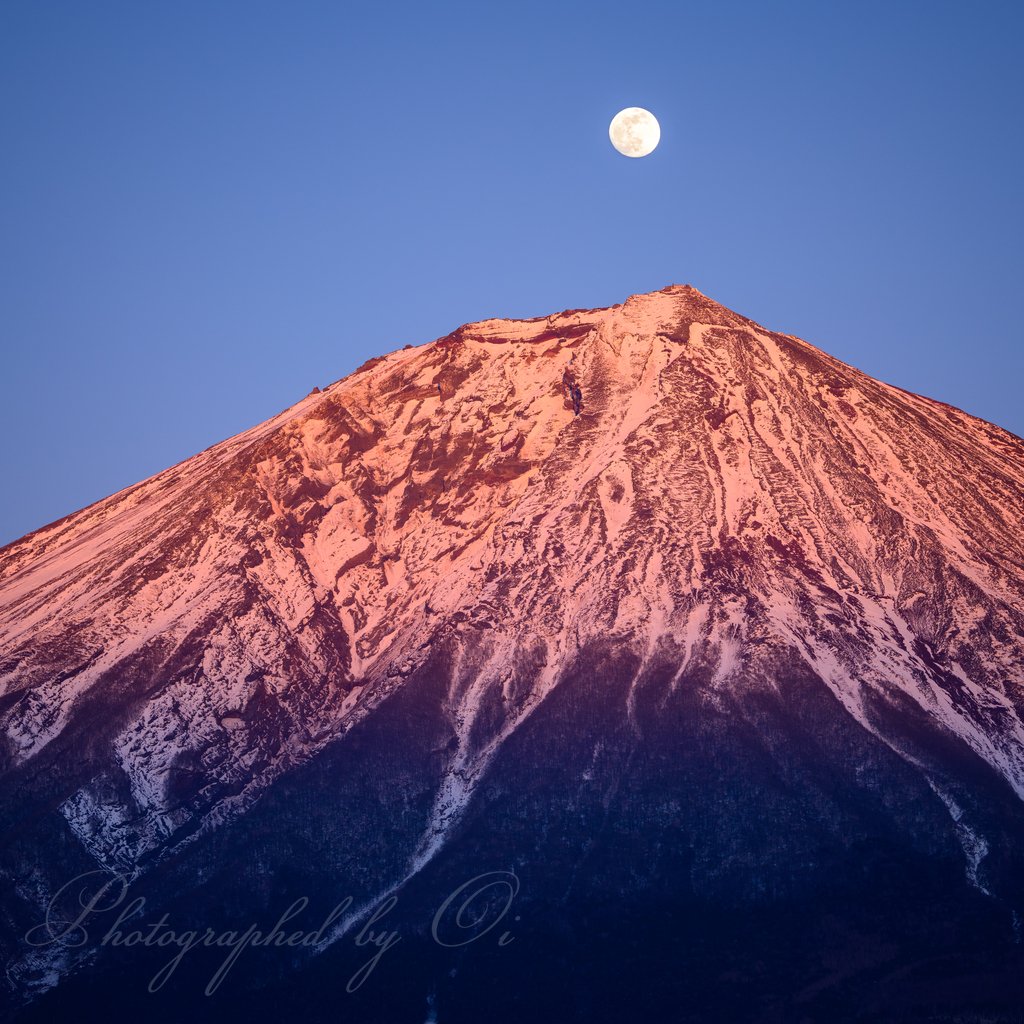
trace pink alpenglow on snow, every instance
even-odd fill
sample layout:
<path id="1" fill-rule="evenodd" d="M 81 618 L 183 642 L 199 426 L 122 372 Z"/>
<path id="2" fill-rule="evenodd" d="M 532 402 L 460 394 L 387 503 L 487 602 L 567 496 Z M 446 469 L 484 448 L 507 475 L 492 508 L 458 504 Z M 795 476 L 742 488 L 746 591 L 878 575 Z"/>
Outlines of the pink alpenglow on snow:
<path id="1" fill-rule="evenodd" d="M 971 886 L 986 890 L 986 834 L 893 716 L 912 716 L 917 735 L 939 736 L 1024 798 L 1024 441 L 956 409 L 879 382 L 798 339 L 765 329 L 686 286 L 673 286 L 608 308 L 467 324 L 442 339 L 382 356 L 263 424 L 0 550 L 0 723 L 9 778 L 33 778 L 33 764 L 59 764 L 87 733 L 91 751 L 53 802 L 75 841 L 100 865 L 143 872 L 250 810 L 281 775 L 344 738 L 429 673 L 450 738 L 438 746 L 439 773 L 402 869 L 381 892 L 423 870 L 445 848 L 494 763 L 571 677 L 584 652 L 612 643 L 628 665 L 620 712 L 625 728 L 643 736 L 648 705 L 665 710 L 699 692 L 708 709 L 796 699 L 787 679 L 812 680 L 845 725 L 922 777 L 950 817 Z M 620 700 L 607 690 L 599 667 L 588 674 L 594 702 Z"/>

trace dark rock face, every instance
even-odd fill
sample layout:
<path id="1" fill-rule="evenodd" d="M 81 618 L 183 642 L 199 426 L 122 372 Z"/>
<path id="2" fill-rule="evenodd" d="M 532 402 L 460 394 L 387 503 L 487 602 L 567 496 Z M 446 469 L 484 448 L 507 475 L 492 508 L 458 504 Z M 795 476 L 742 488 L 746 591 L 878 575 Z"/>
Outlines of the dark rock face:
<path id="1" fill-rule="evenodd" d="M 643 1015 L 678 1021 L 1013 1020 L 1024 1008 L 1024 727 L 1021 722 L 1024 652 L 1024 442 L 948 407 L 884 386 L 797 340 L 769 333 L 684 287 L 600 311 L 574 311 L 535 322 L 489 321 L 374 362 L 259 427 L 0 551 L 0 683 L 3 942 L 11 1019 L 38 1021 L 135 1016 L 151 1020 L 614 1021 Z M 314 943 L 245 947 L 209 997 L 204 992 L 232 947 L 196 945 L 154 994 L 146 990 L 178 949 L 155 936 L 267 930 L 300 899 L 293 926 Z M 72 920 L 79 892 L 116 872 L 127 879 L 85 923 L 87 941 L 48 942 L 40 923 Z M 108 932 L 133 898 L 146 903 L 120 930 L 154 926 L 153 941 L 119 945 Z M 579 414 L 565 394 L 567 372 L 587 396 Z"/>

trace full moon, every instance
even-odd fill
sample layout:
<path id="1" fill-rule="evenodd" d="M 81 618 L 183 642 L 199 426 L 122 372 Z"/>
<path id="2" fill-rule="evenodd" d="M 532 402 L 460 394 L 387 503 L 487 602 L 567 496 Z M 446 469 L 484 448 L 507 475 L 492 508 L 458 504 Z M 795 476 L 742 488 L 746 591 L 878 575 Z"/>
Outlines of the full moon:
<path id="1" fill-rule="evenodd" d="M 628 157 L 636 158 L 648 155 L 656 148 L 660 140 L 660 126 L 654 115 L 645 109 L 637 107 L 622 109 L 612 120 L 609 129 L 609 136 L 612 144 L 618 152 Z"/>

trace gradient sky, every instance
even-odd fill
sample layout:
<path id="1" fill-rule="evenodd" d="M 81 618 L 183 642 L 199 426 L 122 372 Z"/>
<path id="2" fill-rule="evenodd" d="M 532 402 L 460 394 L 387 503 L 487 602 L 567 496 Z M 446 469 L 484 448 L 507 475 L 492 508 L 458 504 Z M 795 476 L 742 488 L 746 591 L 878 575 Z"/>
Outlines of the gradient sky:
<path id="1" fill-rule="evenodd" d="M 1022 435 L 1022 137 L 1024 3 L 557 2 L 473 3 L 46 2 L 9 0 L 0 7 L 0 477 L 0 544 L 134 482 L 268 417 L 378 353 L 441 336 L 465 321 L 612 304 L 634 293 L 686 282 L 771 328 L 799 335 L 879 378 L 945 400 Z M 630 161 L 609 146 L 606 126 L 618 108 L 646 105 L 662 122 L 662 144 L 650 158 Z"/>

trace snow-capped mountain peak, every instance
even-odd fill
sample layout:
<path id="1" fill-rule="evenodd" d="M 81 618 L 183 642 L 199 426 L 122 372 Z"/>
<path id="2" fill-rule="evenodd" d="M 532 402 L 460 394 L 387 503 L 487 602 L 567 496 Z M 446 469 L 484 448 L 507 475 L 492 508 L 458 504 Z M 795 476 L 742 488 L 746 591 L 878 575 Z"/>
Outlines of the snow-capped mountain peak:
<path id="1" fill-rule="evenodd" d="M 1024 552 L 1024 442 L 951 407 L 881 384 L 802 341 L 764 329 L 685 286 L 673 286 L 608 308 L 468 324 L 436 341 L 380 357 L 279 415 L 156 476 L 17 541 L 0 552 L 0 714 L 10 778 L 33 778 L 33 765 L 64 764 L 51 796 L 74 835 L 99 863 L 141 869 L 245 811 L 281 774 L 345 735 L 410 681 L 444 661 L 444 712 L 452 731 L 431 809 L 408 865 L 415 871 L 441 849 L 497 755 L 589 651 L 612 643 L 631 666 L 624 720 L 641 735 L 637 701 L 667 704 L 697 686 L 711 706 L 765 690 L 787 701 L 792 679 L 818 679 L 854 721 L 923 773 L 957 818 L 968 862 L 981 846 L 942 771 L 891 722 L 898 711 L 971 752 L 1024 797 Z M 590 700 L 604 701 L 602 672 L 594 671 Z"/>

